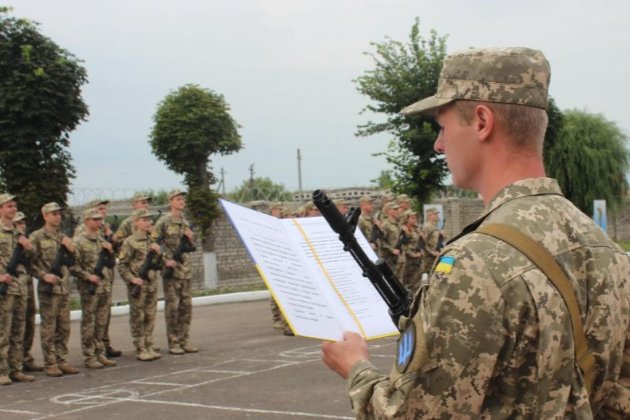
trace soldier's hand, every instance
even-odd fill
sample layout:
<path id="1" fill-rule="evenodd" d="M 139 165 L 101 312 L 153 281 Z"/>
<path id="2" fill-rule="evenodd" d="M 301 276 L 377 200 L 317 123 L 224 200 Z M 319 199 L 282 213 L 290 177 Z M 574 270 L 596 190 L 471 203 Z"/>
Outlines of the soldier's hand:
<path id="1" fill-rule="evenodd" d="M 10 283 L 13 279 L 13 278 L 9 273 L 5 273 L 5 274 L 0 275 L 0 282 L 3 283 Z"/>
<path id="2" fill-rule="evenodd" d="M 142 279 L 138 277 L 135 277 L 131 279 L 131 283 L 136 284 L 134 285 L 142 286 L 144 282 L 143 279 Z"/>
<path id="3" fill-rule="evenodd" d="M 395 247 L 392 251 L 393 254 L 396 255 L 400 255 L 400 250 L 396 248 Z"/>
<path id="4" fill-rule="evenodd" d="M 168 267 L 172 268 L 176 268 L 177 264 L 177 262 L 173 259 L 168 259 L 165 261 L 165 265 Z"/>
<path id="5" fill-rule="evenodd" d="M 112 251 L 112 244 L 108 242 L 103 242 L 102 245 L 103 248 L 107 250 L 111 253 Z"/>
<path id="6" fill-rule="evenodd" d="M 367 343 L 359 334 L 352 332 L 344 332 L 343 341 L 335 342 L 322 342 L 323 361 L 327 366 L 345 379 L 347 378 L 353 365 L 360 361 L 369 359 Z"/>
<path id="7" fill-rule="evenodd" d="M 48 283 L 53 284 L 55 284 L 58 280 L 58 276 L 57 276 L 54 274 L 48 273 L 43 276 L 43 280 Z"/>
<path id="8" fill-rule="evenodd" d="M 32 249 L 32 245 L 30 240 L 26 237 L 24 236 L 20 236 L 18 240 L 18 243 L 26 250 L 30 250 Z"/>
<path id="9" fill-rule="evenodd" d="M 150 245 L 150 249 L 154 251 L 159 254 L 161 254 L 161 249 L 159 245 L 155 243 L 153 243 Z"/>
<path id="10" fill-rule="evenodd" d="M 105 224 L 104 227 L 103 232 L 104 230 L 104 235 L 110 237 L 108 236 L 112 236 L 113 233 L 111 229 L 109 224 Z"/>
<path id="11" fill-rule="evenodd" d="M 65 246 L 70 252 L 74 252 L 74 245 L 72 241 L 69 237 L 65 236 L 64 236 L 61 242 L 61 244 Z"/>
<path id="12" fill-rule="evenodd" d="M 89 274 L 91 275 L 87 276 L 87 280 L 91 282 L 91 283 L 98 284 L 100 281 L 100 277 L 94 274 Z"/>

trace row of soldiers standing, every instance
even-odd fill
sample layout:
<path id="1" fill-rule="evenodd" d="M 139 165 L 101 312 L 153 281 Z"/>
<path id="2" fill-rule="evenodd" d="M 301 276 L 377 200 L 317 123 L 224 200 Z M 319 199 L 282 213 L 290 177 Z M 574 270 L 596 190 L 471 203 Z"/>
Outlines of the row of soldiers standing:
<path id="1" fill-rule="evenodd" d="M 81 343 L 86 367 L 94 369 L 117 365 L 111 358 L 122 354 L 110 346 L 108 329 L 111 312 L 111 296 L 116 260 L 120 276 L 127 286 L 130 309 L 130 328 L 138 360 L 148 361 L 160 358 L 159 348 L 154 346 L 152 335 L 157 305 L 157 272 L 161 269 L 165 301 L 165 315 L 169 353 L 178 355 L 200 351 L 189 343 L 189 330 L 192 317 L 191 275 L 188 251 L 192 251 L 193 232 L 183 214 L 186 192 L 174 190 L 169 193 L 170 212 L 163 215 L 153 227 L 153 218 L 159 214 L 149 211 L 149 197 L 137 193 L 133 200 L 134 213 L 122 223 L 114 234 L 105 222 L 108 200 L 97 200 L 88 204 L 83 214 L 83 223 L 77 229 L 72 240 L 60 231 L 63 209 L 56 203 L 46 203 L 41 210 L 45 226 L 26 237 L 26 218 L 17 209 L 17 198 L 10 194 L 0 194 L 0 385 L 33 381 L 34 377 L 23 372 L 45 371 L 51 377 L 79 373 L 69 362 L 67 345 L 70 333 L 70 274 L 74 276 L 82 300 Z M 31 354 L 35 325 L 35 302 L 33 278 L 37 278 L 37 296 L 39 301 L 41 345 L 45 366 L 37 366 Z"/>
<path id="2" fill-rule="evenodd" d="M 419 288 L 423 273 L 429 273 L 444 244 L 444 234 L 438 227 L 440 216 L 436 209 L 429 209 L 426 213 L 426 219 L 423 225 L 419 226 L 418 214 L 410 208 L 410 198 L 405 194 L 398 195 L 395 199 L 392 194 L 384 194 L 380 210 L 375 212 L 373 198 L 369 196 L 363 196 L 360 200 L 361 215 L 359 219 L 358 226 L 376 253 L 383 258 L 401 281 L 413 293 Z"/>

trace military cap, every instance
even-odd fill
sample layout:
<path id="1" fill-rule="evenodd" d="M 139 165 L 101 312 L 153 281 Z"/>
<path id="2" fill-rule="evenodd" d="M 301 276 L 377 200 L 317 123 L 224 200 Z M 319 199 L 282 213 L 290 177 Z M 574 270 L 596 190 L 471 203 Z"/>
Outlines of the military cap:
<path id="1" fill-rule="evenodd" d="M 44 214 L 56 211 L 63 210 L 63 209 L 58 203 L 54 202 L 49 202 L 42 206 L 41 210 L 42 214 Z"/>
<path id="2" fill-rule="evenodd" d="M 109 200 L 101 199 L 94 199 L 96 200 L 92 200 L 85 205 L 85 208 L 92 208 L 96 207 L 100 205 L 107 205 L 109 202 Z"/>
<path id="3" fill-rule="evenodd" d="M 386 201 L 390 201 L 394 199 L 394 195 L 393 194 L 388 192 L 388 193 L 383 194 L 382 199 L 382 200 Z"/>
<path id="4" fill-rule="evenodd" d="M 103 219 L 103 215 L 99 212 L 97 208 L 93 207 L 94 208 L 89 208 L 84 210 L 82 214 L 84 219 Z"/>
<path id="5" fill-rule="evenodd" d="M 493 48 L 491 49 L 471 49 L 453 53 L 445 58 L 439 78 L 436 94 L 408 106 L 400 112 L 405 115 L 410 115 L 428 112 L 456 100 L 469 100 L 522 105 L 546 109 L 548 90 L 550 79 L 550 65 L 541 51 L 527 48 Z"/>
<path id="6" fill-rule="evenodd" d="M 349 206 L 350 204 L 348 200 L 341 198 L 339 199 L 337 199 L 333 200 L 333 203 L 337 206 L 346 205 L 344 206 Z"/>
<path id="7" fill-rule="evenodd" d="M 15 222 L 19 222 L 27 219 L 24 213 L 19 211 L 18 211 L 14 217 L 12 221 Z"/>
<path id="8" fill-rule="evenodd" d="M 157 213 L 153 212 L 148 209 L 137 209 L 132 212 L 132 216 L 134 220 L 136 220 L 142 218 L 149 218 L 153 217 L 157 215 Z"/>
<path id="9" fill-rule="evenodd" d="M 147 194 L 140 192 L 139 192 L 133 195 L 132 202 L 136 202 L 145 200 L 150 202 L 151 200 L 152 202 L 152 197 L 147 195 Z"/>
<path id="10" fill-rule="evenodd" d="M 188 194 L 184 191 L 179 190 L 181 189 L 174 189 L 169 192 L 168 197 L 169 201 L 173 199 L 175 197 L 181 195 L 186 195 Z"/>
<path id="11" fill-rule="evenodd" d="M 315 204 L 311 201 L 307 201 L 304 206 L 304 210 L 307 212 L 314 210 L 316 208 Z"/>
<path id="12" fill-rule="evenodd" d="M 409 196 L 406 194 L 402 194 L 398 195 L 397 198 L 396 198 L 398 202 L 408 202 L 409 200 Z"/>
<path id="13" fill-rule="evenodd" d="M 16 196 L 11 194 L 5 193 L 1 194 L 0 195 L 0 205 L 2 205 L 6 203 L 15 199 L 16 197 Z"/>
<path id="14" fill-rule="evenodd" d="M 412 216 L 416 216 L 417 214 L 415 211 L 411 210 L 407 210 L 403 212 L 401 216 L 402 220 L 406 220 L 408 217 Z"/>
<path id="15" fill-rule="evenodd" d="M 373 200 L 373 198 L 372 197 L 368 195 L 365 195 L 360 198 L 360 202 L 363 203 L 368 202 L 372 202 Z"/>
<path id="16" fill-rule="evenodd" d="M 391 209 L 398 209 L 399 207 L 397 203 L 393 202 L 389 202 L 384 206 L 383 210 L 386 211 L 390 210 Z"/>

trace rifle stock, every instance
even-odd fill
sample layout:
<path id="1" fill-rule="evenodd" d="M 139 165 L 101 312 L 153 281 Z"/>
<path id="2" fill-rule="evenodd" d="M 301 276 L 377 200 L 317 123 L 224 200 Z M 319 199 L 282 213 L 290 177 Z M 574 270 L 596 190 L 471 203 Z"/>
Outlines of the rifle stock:
<path id="1" fill-rule="evenodd" d="M 161 263 L 153 261 L 158 254 L 155 250 L 150 250 L 147 254 L 143 263 L 138 273 L 138 277 L 139 277 L 144 281 L 149 281 L 149 272 L 153 270 L 159 270 L 161 267 Z M 142 286 L 134 284 L 131 292 L 131 296 L 135 298 L 139 297 L 141 292 Z"/>

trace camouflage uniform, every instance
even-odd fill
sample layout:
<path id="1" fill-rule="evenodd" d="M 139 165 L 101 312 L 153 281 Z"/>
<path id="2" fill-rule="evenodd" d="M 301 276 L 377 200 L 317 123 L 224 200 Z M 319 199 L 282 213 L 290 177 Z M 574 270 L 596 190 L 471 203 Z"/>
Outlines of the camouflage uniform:
<path id="1" fill-rule="evenodd" d="M 70 291 L 69 278 L 69 271 L 66 266 L 62 266 L 62 275 L 54 285 L 51 294 L 46 293 L 43 288 L 43 275 L 51 272 L 53 263 L 64 235 L 58 231 L 48 231 L 44 227 L 32 233 L 30 239 L 33 246 L 33 256 L 31 269 L 33 276 L 39 278 L 38 289 L 38 295 L 40 306 L 40 314 L 41 318 L 40 327 L 41 346 L 45 364 L 47 368 L 67 362 L 68 350 L 67 345 L 70 333 L 70 304 L 69 295 Z"/>
<path id="2" fill-rule="evenodd" d="M 119 226 L 116 232 L 117 241 L 120 243 L 124 242 L 125 239 L 133 234 L 133 217 L 129 216 L 122 221 Z"/>
<path id="3" fill-rule="evenodd" d="M 105 346 L 102 339 L 107 325 L 111 303 L 111 293 L 112 285 L 111 270 L 103 269 L 103 278 L 99 281 L 94 294 L 89 294 L 87 277 L 94 273 L 104 240 L 100 236 L 92 237 L 85 232 L 74 238 L 76 264 L 71 269 L 72 274 L 76 277 L 78 290 L 80 294 L 82 311 L 81 326 L 81 341 L 83 354 L 86 362 L 97 360 L 105 356 Z"/>
<path id="4" fill-rule="evenodd" d="M 424 255 L 422 263 L 422 272 L 429 272 L 432 268 L 436 258 L 433 253 L 438 252 L 438 245 L 440 237 L 440 233 L 435 222 L 427 221 L 422 228 L 423 236 L 425 240 Z"/>
<path id="5" fill-rule="evenodd" d="M 416 333 L 411 350 L 399 341 L 397 363 L 389 377 L 382 375 L 367 361 L 357 362 L 348 376 L 349 393 L 355 413 L 361 418 L 565 418 L 589 418 L 603 408 L 625 406 L 630 411 L 630 390 L 619 383 L 630 383 L 630 259 L 591 220 L 564 198 L 556 182 L 548 178 L 531 178 L 516 182 L 502 189 L 488 204 L 482 216 L 444 249 L 427 286 L 423 286 L 415 298 L 409 319 L 402 319 L 401 325 Z M 567 308 L 560 294 L 535 265 L 514 248 L 490 236 L 473 232 L 481 223 L 503 223 L 513 226 L 543 244 L 565 271 L 576 291 L 590 349 L 596 358 L 595 377 L 590 401 L 574 357 L 574 338 Z"/>
<path id="6" fill-rule="evenodd" d="M 150 237 L 144 233 L 136 232 L 124 241 L 121 249 L 118 267 L 120 275 L 128 287 L 128 296 L 130 304 L 130 326 L 132 338 L 137 351 L 140 352 L 153 346 L 152 334 L 154 327 L 157 304 L 157 276 L 154 270 L 149 271 L 148 278 L 141 287 L 141 294 L 137 297 L 133 297 L 131 293 L 133 288 L 132 278 L 137 277 L 150 249 Z"/>
<path id="7" fill-rule="evenodd" d="M 165 305 L 165 318 L 169 348 L 186 347 L 189 339 L 189 332 L 192 316 L 192 306 L 191 285 L 192 279 L 190 265 L 190 255 L 186 253 L 182 256 L 183 264 L 178 262 L 172 278 L 168 279 L 162 276 Z M 164 260 L 172 259 L 175 251 L 185 230 L 190 228 L 189 222 L 183 217 L 176 219 L 169 212 L 156 222 L 151 238 L 155 241 L 161 238 Z"/>
<path id="8" fill-rule="evenodd" d="M 9 283 L 6 295 L 0 297 L 0 375 L 12 375 L 22 371 L 23 355 L 23 341 L 25 324 L 27 287 L 26 283 L 29 278 L 24 267 L 20 264 L 17 270 L 18 276 Z M 7 266 L 20 235 L 15 229 L 2 226 L 0 230 L 0 274 L 7 274 Z"/>
<path id="9" fill-rule="evenodd" d="M 381 256 L 392 270 L 396 270 L 399 257 L 393 253 L 393 251 L 399 239 L 400 233 L 400 229 L 394 220 L 386 216 L 383 220 L 382 224 L 384 236 L 380 242 L 380 248 Z"/>
<path id="10" fill-rule="evenodd" d="M 420 272 L 422 257 L 418 257 L 419 250 L 417 248 L 420 236 L 418 232 L 414 229 L 407 231 L 408 241 L 401 249 L 405 256 L 405 265 L 403 274 L 401 278 L 403 285 L 407 287 L 411 292 L 415 292 L 418 288 L 420 283 L 421 271 Z"/>

